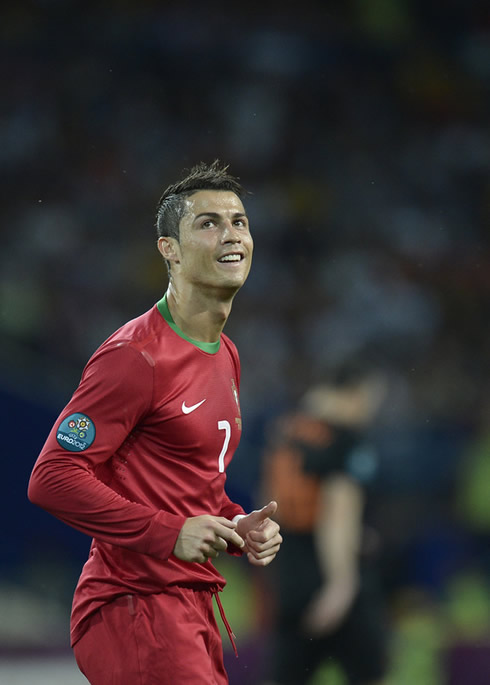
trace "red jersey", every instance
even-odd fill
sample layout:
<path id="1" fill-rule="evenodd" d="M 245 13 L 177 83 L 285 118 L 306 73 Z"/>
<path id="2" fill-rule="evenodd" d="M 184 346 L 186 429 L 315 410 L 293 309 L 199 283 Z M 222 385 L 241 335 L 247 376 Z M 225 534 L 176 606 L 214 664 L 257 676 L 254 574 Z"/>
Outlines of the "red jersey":
<path id="1" fill-rule="evenodd" d="M 189 339 L 174 325 L 164 298 L 148 312 L 124 325 L 102 344 L 85 366 L 79 387 L 53 427 L 33 469 L 29 486 L 30 499 L 70 525 L 95 538 L 75 591 L 72 614 L 72 644 L 83 634 L 85 619 L 102 605 L 120 595 L 130 593 L 155 594 L 168 585 L 221 590 L 226 582 L 210 561 L 202 564 L 181 561 L 171 553 L 186 518 L 203 514 L 223 516 L 229 519 L 244 512 L 240 506 L 231 502 L 225 492 L 226 468 L 239 442 L 241 423 L 238 394 L 240 370 L 237 349 L 225 334 L 218 343 L 203 344 Z"/>

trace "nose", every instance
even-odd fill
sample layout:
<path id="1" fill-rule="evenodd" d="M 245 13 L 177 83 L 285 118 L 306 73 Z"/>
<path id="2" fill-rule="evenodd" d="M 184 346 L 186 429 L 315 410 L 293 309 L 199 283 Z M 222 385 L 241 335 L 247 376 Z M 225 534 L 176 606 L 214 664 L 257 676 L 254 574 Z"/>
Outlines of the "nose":
<path id="1" fill-rule="evenodd" d="M 234 227 L 231 221 L 224 221 L 221 241 L 224 245 L 224 243 L 241 243 L 241 237 L 238 229 Z"/>

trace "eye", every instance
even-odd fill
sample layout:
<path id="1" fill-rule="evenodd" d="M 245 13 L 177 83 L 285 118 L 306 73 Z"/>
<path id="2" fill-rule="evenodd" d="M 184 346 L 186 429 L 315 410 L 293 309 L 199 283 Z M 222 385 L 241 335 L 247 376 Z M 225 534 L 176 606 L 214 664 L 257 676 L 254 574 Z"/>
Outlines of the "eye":
<path id="1" fill-rule="evenodd" d="M 201 227 L 206 229 L 214 226 L 214 221 L 210 219 L 206 219 L 208 220 L 203 221 L 201 225 Z"/>
<path id="2" fill-rule="evenodd" d="M 247 224 L 246 220 L 242 218 L 239 218 L 234 221 L 234 225 L 240 228 L 246 228 Z"/>

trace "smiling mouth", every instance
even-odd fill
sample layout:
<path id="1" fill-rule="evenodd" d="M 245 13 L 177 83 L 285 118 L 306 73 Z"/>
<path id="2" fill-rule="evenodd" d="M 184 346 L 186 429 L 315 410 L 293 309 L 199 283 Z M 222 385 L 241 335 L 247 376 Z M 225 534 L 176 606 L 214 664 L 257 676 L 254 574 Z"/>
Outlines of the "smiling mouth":
<path id="1" fill-rule="evenodd" d="M 242 261 L 244 257 L 243 255 L 238 253 L 233 253 L 235 254 L 229 254 L 222 257 L 218 259 L 219 264 L 220 263 L 238 263 Z"/>

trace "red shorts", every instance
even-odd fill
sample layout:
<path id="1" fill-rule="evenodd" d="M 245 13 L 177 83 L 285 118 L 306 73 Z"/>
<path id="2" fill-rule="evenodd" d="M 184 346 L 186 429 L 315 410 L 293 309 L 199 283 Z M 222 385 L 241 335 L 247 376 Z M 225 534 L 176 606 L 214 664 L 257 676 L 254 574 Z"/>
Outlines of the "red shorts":
<path id="1" fill-rule="evenodd" d="M 76 660 L 80 669 L 92 685 L 226 685 L 228 680 L 224 667 L 221 637 L 214 615 L 211 592 L 169 586 L 162 594 L 145 596 L 139 595 L 125 595 L 104 606 L 89 619 L 86 631 L 73 647 Z"/>

